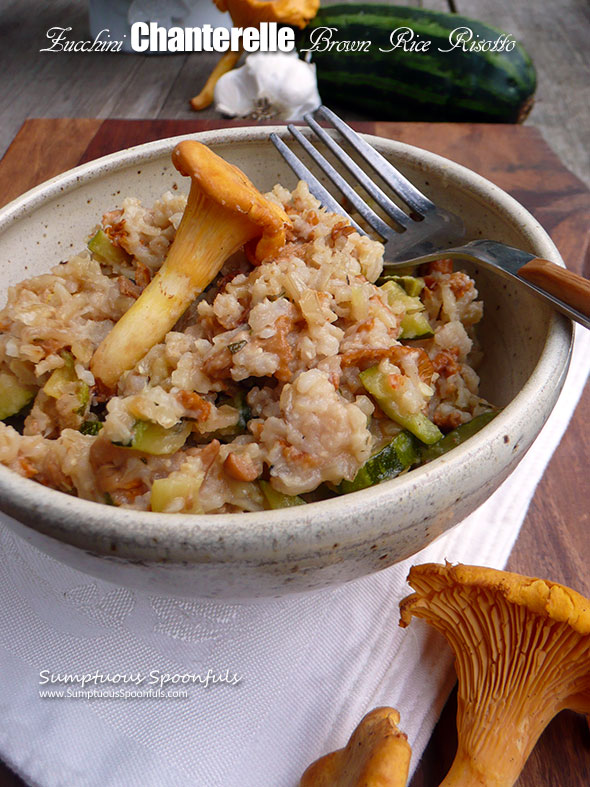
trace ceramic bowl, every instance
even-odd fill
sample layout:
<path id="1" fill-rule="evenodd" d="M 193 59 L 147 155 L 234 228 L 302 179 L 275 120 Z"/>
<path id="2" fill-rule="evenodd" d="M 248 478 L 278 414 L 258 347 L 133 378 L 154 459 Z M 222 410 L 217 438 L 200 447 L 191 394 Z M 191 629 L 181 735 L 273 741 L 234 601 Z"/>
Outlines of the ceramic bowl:
<path id="1" fill-rule="evenodd" d="M 375 487 L 332 500 L 282 510 L 226 515 L 177 515 L 137 512 L 88 502 L 42 486 L 0 467 L 0 496 L 3 519 L 19 536 L 61 561 L 102 579 L 159 593 L 183 596 L 246 598 L 321 588 L 374 572 L 414 554 L 472 512 L 497 488 L 520 460 L 546 420 L 558 397 L 568 366 L 572 337 L 571 324 L 519 285 L 474 267 L 472 271 L 485 304 L 485 316 L 478 333 L 486 357 L 480 370 L 482 395 L 505 409 L 487 426 L 462 446 L 422 468 Z M 135 195 L 148 202 L 173 186 L 188 188 L 170 162 L 170 152 L 180 137 L 144 144 L 83 165 L 32 190 L 0 211 L 1 292 L 9 285 L 42 272 L 80 248 L 103 212 L 117 205 L 122 195 Z M 525 209 L 497 187 L 471 171 L 441 157 L 407 145 L 374 137 L 370 141 L 435 202 L 462 215 L 470 238 L 485 237 L 499 240 L 559 262 L 559 254 L 543 229 Z M 195 136 L 244 170 L 261 190 L 270 189 L 276 181 L 293 188 L 296 179 L 267 139 L 271 129 L 286 137 L 285 130 L 265 127 L 211 131 Z"/>

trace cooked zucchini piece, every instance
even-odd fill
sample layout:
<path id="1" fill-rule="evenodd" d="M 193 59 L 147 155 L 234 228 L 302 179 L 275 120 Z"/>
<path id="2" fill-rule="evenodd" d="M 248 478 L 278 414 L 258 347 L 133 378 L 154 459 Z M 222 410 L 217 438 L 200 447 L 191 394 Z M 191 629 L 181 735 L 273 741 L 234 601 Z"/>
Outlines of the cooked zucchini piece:
<path id="1" fill-rule="evenodd" d="M 21 384 L 15 376 L 8 372 L 0 372 L 0 420 L 3 420 L 19 413 L 35 397 L 35 389 Z"/>
<path id="2" fill-rule="evenodd" d="M 413 297 L 407 294 L 406 290 L 398 283 L 390 279 L 379 288 L 386 294 L 389 307 L 396 313 L 400 313 L 404 312 L 409 313 L 423 311 L 425 307 L 419 297 Z"/>
<path id="3" fill-rule="evenodd" d="M 124 265 L 129 263 L 130 255 L 123 249 L 119 246 L 114 244 L 105 232 L 101 228 L 87 244 L 88 248 L 98 260 L 111 265 Z"/>
<path id="4" fill-rule="evenodd" d="M 258 482 L 269 509 L 278 509 L 306 504 L 304 500 L 298 496 L 292 496 L 286 495 L 274 489 L 269 482 L 262 480 Z"/>
<path id="5" fill-rule="evenodd" d="M 199 501 L 199 492 L 205 474 L 188 473 L 182 469 L 171 473 L 168 477 L 154 480 L 151 491 L 150 502 L 151 510 L 155 512 L 164 512 L 169 511 L 174 500 L 179 498 L 183 500 L 182 513 L 202 513 L 202 508 Z"/>
<path id="6" fill-rule="evenodd" d="M 428 445 L 435 443 L 442 438 L 442 434 L 436 425 L 422 413 L 405 414 L 401 410 L 397 401 L 398 393 L 390 384 L 388 376 L 380 371 L 378 366 L 374 366 L 360 373 L 360 380 L 364 387 L 375 399 L 385 414 L 424 443 Z"/>
<path id="7" fill-rule="evenodd" d="M 404 315 L 401 321 L 401 330 L 399 338 L 404 339 L 426 338 L 434 335 L 432 328 L 426 316 L 422 311 Z"/>
<path id="8" fill-rule="evenodd" d="M 49 396 L 55 399 L 59 399 L 66 391 L 68 385 L 72 383 L 77 383 L 76 391 L 79 405 L 75 410 L 78 415 L 83 415 L 90 399 L 90 393 L 88 385 L 84 382 L 79 380 L 75 371 L 75 363 L 73 355 L 68 351 L 62 351 L 61 356 L 64 361 L 64 366 L 58 368 L 53 371 L 44 386 L 43 391 Z"/>
<path id="9" fill-rule="evenodd" d="M 78 389 L 77 393 L 80 406 L 76 411 L 78 415 L 83 415 L 90 400 L 90 393 L 88 385 L 81 380 L 78 385 Z"/>
<path id="10" fill-rule="evenodd" d="M 353 481 L 343 480 L 339 486 L 339 492 L 346 493 L 357 491 L 394 478 L 419 460 L 419 452 L 416 438 L 405 430 L 399 434 L 387 445 L 376 454 L 369 458 L 359 470 Z"/>
<path id="11" fill-rule="evenodd" d="M 378 282 L 380 285 L 388 281 L 392 281 L 403 287 L 407 295 L 414 297 L 419 296 L 425 285 L 424 278 L 408 275 L 385 274 L 379 278 Z"/>
<path id="12" fill-rule="evenodd" d="M 149 421 L 139 421 L 135 423 L 132 441 L 130 447 L 136 450 L 155 455 L 166 455 L 175 453 L 183 447 L 191 431 L 191 424 L 187 422 L 181 422 L 168 429 Z"/>
<path id="13" fill-rule="evenodd" d="M 61 367 L 54 370 L 43 387 L 43 391 L 49 396 L 56 399 L 60 398 L 65 392 L 65 386 L 75 380 L 75 375 L 73 378 L 66 367 Z"/>
<path id="14" fill-rule="evenodd" d="M 380 285 L 393 278 L 396 276 L 407 276 L 416 277 L 417 265 L 409 265 L 399 266 L 396 264 L 394 269 L 397 273 L 393 274 L 388 272 L 388 263 L 385 259 L 383 272 L 377 280 L 377 285 Z"/>
<path id="15" fill-rule="evenodd" d="M 54 369 L 44 386 L 43 391 L 49 396 L 53 398 L 58 399 L 65 393 L 67 385 L 78 380 L 74 366 L 74 359 L 72 353 L 63 350 L 60 354 L 65 364 L 61 367 Z"/>
<path id="16" fill-rule="evenodd" d="M 230 490 L 231 500 L 232 504 L 245 511 L 254 511 L 261 510 L 265 507 L 266 499 L 257 481 L 250 482 L 236 480 L 238 479 L 228 478 L 226 482 Z"/>
<path id="17" fill-rule="evenodd" d="M 499 411 L 487 411 L 475 417 L 470 421 L 462 424 L 448 433 L 439 441 L 425 448 L 421 452 L 420 460 L 423 463 L 430 461 L 446 453 L 462 443 L 475 434 L 486 425 L 497 415 Z"/>

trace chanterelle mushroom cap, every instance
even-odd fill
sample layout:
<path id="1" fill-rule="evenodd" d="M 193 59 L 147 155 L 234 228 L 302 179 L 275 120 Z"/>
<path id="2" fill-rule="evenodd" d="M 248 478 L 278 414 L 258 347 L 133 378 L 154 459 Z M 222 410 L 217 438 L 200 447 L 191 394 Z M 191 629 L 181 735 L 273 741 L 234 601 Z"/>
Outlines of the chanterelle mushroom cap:
<path id="1" fill-rule="evenodd" d="M 257 262 L 274 254 L 284 245 L 286 232 L 291 223 L 283 209 L 262 195 L 241 171 L 196 141 L 183 141 L 175 148 L 172 155 L 173 162 L 180 172 L 191 177 L 191 188 L 183 216 L 165 262 L 138 299 L 121 318 L 96 350 L 91 362 L 91 369 L 97 379 L 109 389 L 114 389 L 122 373 L 134 367 L 152 347 L 161 341 L 200 292 L 212 281 L 228 258 L 247 243 L 257 241 L 253 256 Z"/>
<path id="2" fill-rule="evenodd" d="M 320 5 L 320 0 L 274 0 L 271 4 L 265 0 L 213 0 L 219 11 L 229 11 L 233 24 L 237 27 L 257 26 L 264 22 L 274 22 L 304 28 L 316 15 Z"/>
<path id="3" fill-rule="evenodd" d="M 255 257 L 259 261 L 277 252 L 285 243 L 286 229 L 291 226 L 290 220 L 282 207 L 266 198 L 258 190 L 241 170 L 223 159 L 203 144 L 193 140 L 187 140 L 178 144 L 172 154 L 173 164 L 180 173 L 191 178 L 193 186 L 197 188 L 205 195 L 232 213 L 247 217 L 252 224 L 253 237 L 263 236 L 256 247 Z"/>
<path id="4" fill-rule="evenodd" d="M 379 707 L 366 714 L 354 731 L 346 747 L 324 756 L 313 763 L 307 768 L 300 781 L 300 787 L 405 787 L 407 780 L 411 754 L 411 748 L 404 733 L 397 728 L 400 717 L 398 711 L 392 708 Z"/>
<path id="5" fill-rule="evenodd" d="M 400 602 L 401 626 L 407 626 L 413 616 L 423 618 L 445 635 L 453 651 L 458 678 L 458 750 L 453 764 L 441 787 L 511 787 L 516 781 L 529 754 L 546 725 L 561 710 L 567 708 L 586 713 L 590 712 L 590 601 L 571 589 L 553 582 L 477 566 L 447 565 L 427 564 L 412 567 L 407 581 L 417 591 Z"/>

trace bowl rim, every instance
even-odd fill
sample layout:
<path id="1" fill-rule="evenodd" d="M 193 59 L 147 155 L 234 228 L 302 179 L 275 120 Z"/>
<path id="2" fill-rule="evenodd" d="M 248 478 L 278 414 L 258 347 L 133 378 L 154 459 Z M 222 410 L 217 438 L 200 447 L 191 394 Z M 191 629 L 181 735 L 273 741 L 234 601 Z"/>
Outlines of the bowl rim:
<path id="1" fill-rule="evenodd" d="M 128 559 L 176 563 L 260 561 L 261 553 L 315 555 L 332 547 L 359 544 L 359 527 L 350 524 L 368 507 L 377 508 L 386 504 L 401 485 L 417 492 L 426 478 L 445 474 L 458 469 L 468 451 L 474 460 L 485 457 L 489 442 L 499 440 L 516 412 L 545 386 L 552 384 L 560 388 L 567 372 L 573 341 L 573 325 L 560 314 L 552 313 L 548 323 L 545 343 L 533 372 L 518 393 L 490 424 L 465 444 L 409 474 L 345 496 L 291 508 L 257 512 L 218 514 L 166 514 L 113 507 L 71 496 L 21 476 L 0 464 L 0 509 L 21 521 L 23 514 L 39 523 L 39 532 L 99 555 L 113 557 L 113 541 L 117 553 Z M 267 140 L 273 132 L 290 142 L 287 126 L 247 126 L 191 133 L 156 140 L 103 156 L 69 170 L 33 188 L 0 209 L 0 233 L 47 201 L 76 189 L 102 175 L 159 158 L 182 139 L 197 139 L 207 145 L 247 144 Z M 518 221 L 534 238 L 535 253 L 563 264 L 559 252 L 539 222 L 518 202 L 495 184 L 464 166 L 432 152 L 390 139 L 363 134 L 381 153 L 398 155 L 423 169 L 444 168 L 452 180 L 460 181 L 463 190 L 478 196 L 482 193 L 514 223 Z M 85 521 L 83 543 L 75 525 L 81 519 Z M 369 541 L 378 536 L 375 530 L 362 535 Z M 410 525 L 395 528 L 398 533 L 414 526 Z M 265 550 L 260 550 L 261 538 L 267 539 Z M 311 520 L 322 527 L 310 530 Z M 52 528 L 45 527 L 43 521 L 52 520 Z"/>

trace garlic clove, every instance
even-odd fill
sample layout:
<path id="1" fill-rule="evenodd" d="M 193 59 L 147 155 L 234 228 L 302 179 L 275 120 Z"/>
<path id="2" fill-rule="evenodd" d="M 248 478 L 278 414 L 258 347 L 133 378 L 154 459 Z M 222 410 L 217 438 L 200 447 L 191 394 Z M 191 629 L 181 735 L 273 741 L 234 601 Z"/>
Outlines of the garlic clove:
<path id="1" fill-rule="evenodd" d="M 285 121 L 300 120 L 306 112 L 313 111 L 322 103 L 318 92 L 315 66 L 302 60 L 294 52 L 287 54 L 256 54 L 248 56 L 243 67 L 232 71 L 222 76 L 216 85 L 215 94 L 215 105 L 217 110 L 231 116 L 250 116 L 257 119 L 274 118 Z"/>
<path id="2" fill-rule="evenodd" d="M 244 66 L 232 70 L 221 76 L 215 87 L 214 94 L 215 109 L 223 115 L 245 117 L 255 111 L 256 81 L 251 71 Z"/>
<path id="3" fill-rule="evenodd" d="M 289 121 L 302 119 L 304 113 L 317 108 L 321 102 L 317 88 L 315 65 L 301 61 L 295 53 L 287 55 L 256 55 L 248 65 L 255 78 L 257 86 L 257 95 L 259 100 L 268 100 L 269 104 L 276 109 L 276 114 L 280 119 Z"/>

